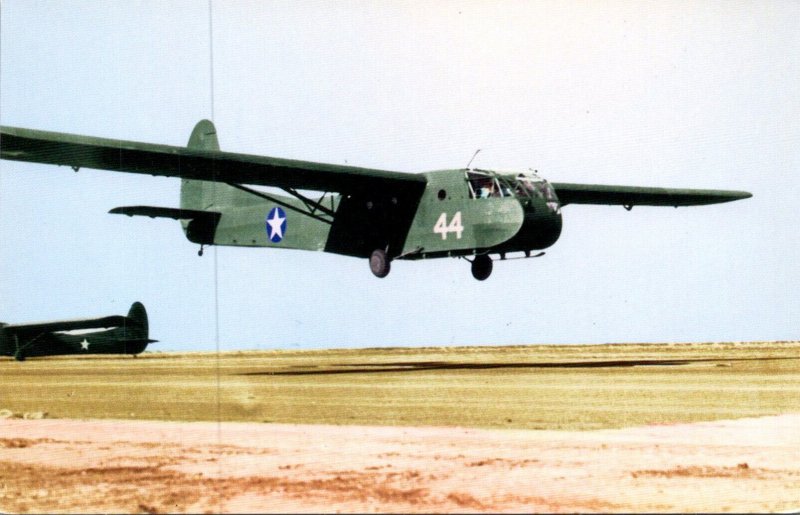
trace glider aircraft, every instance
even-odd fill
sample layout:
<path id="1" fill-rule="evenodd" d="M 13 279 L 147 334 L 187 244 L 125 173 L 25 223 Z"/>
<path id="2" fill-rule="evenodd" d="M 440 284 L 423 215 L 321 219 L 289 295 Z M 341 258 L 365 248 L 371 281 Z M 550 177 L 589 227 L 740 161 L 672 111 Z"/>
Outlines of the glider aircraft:
<path id="1" fill-rule="evenodd" d="M 472 276 L 483 281 L 492 273 L 493 255 L 503 260 L 511 253 L 522 253 L 518 257 L 537 257 L 558 239 L 562 229 L 561 207 L 572 204 L 622 205 L 629 210 L 638 205 L 674 207 L 720 203 L 752 197 L 745 191 L 678 189 L 548 182 L 533 171 L 509 171 L 467 168 L 433 171 L 415 174 L 276 158 L 220 151 L 216 130 L 211 121 L 202 120 L 195 126 L 186 148 L 10 127 L 0 127 L 0 155 L 2 159 L 71 166 L 76 172 L 80 167 L 181 178 L 180 207 L 129 206 L 113 208 L 110 213 L 179 219 L 187 239 L 200 245 L 200 256 L 205 245 L 285 248 L 322 251 L 368 259 L 371 272 L 379 278 L 388 275 L 392 261 L 461 256 L 471 262 Z M 256 189 L 257 185 L 278 188 L 286 194 Z"/>
<path id="2" fill-rule="evenodd" d="M 141 302 L 133 302 L 127 316 L 110 316 L 98 318 L 34 323 L 12 325 L 0 323 L 0 355 L 11 356 L 18 361 L 23 361 L 28 357 L 82 354 L 127 354 L 136 355 L 144 351 L 148 344 L 158 341 L 148 339 L 148 322 L 146 310 Z"/>

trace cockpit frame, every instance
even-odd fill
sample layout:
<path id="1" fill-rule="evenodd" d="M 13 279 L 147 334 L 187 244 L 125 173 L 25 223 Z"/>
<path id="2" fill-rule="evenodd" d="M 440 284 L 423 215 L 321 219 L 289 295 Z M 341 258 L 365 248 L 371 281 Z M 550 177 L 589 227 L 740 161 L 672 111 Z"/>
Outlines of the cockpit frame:
<path id="1" fill-rule="evenodd" d="M 516 172 L 502 173 L 493 170 L 477 169 L 467 169 L 465 173 L 465 178 L 469 191 L 469 199 L 478 199 L 513 197 L 523 201 L 533 198 L 543 199 L 547 202 L 558 202 L 554 189 L 547 181 L 539 176 L 532 170 Z"/>

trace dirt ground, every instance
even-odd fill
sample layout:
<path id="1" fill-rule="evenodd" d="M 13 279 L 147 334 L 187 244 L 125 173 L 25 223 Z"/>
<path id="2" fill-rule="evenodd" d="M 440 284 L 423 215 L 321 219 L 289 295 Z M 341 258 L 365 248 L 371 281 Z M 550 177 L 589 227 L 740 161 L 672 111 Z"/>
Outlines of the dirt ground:
<path id="1" fill-rule="evenodd" d="M 588 431 L 487 430 L 431 427 L 388 427 L 239 423 L 90 420 L 0 420 L 0 510 L 12 512 L 612 512 L 785 512 L 800 509 L 800 413 L 759 418 Z"/>

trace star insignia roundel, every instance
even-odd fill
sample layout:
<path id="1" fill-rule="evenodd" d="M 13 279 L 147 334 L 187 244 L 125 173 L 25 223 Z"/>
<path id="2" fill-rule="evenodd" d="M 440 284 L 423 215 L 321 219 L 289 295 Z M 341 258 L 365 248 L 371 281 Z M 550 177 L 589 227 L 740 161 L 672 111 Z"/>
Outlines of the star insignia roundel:
<path id="1" fill-rule="evenodd" d="M 273 207 L 270 211 L 266 218 L 266 232 L 269 240 L 274 243 L 279 243 L 284 237 L 287 227 L 287 218 L 285 213 L 281 207 Z"/>

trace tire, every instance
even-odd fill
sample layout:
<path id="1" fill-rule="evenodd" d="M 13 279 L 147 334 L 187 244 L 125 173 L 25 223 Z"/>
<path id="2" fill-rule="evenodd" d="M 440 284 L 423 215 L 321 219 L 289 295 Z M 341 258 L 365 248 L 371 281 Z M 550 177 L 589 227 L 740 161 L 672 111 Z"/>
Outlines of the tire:
<path id="1" fill-rule="evenodd" d="M 377 249 L 372 252 L 369 261 L 370 269 L 375 276 L 379 278 L 384 278 L 390 273 L 390 261 L 383 249 Z"/>
<path id="2" fill-rule="evenodd" d="M 472 262 L 471 270 L 473 277 L 481 282 L 486 279 L 491 275 L 493 267 L 493 260 L 487 255 L 477 255 Z"/>

